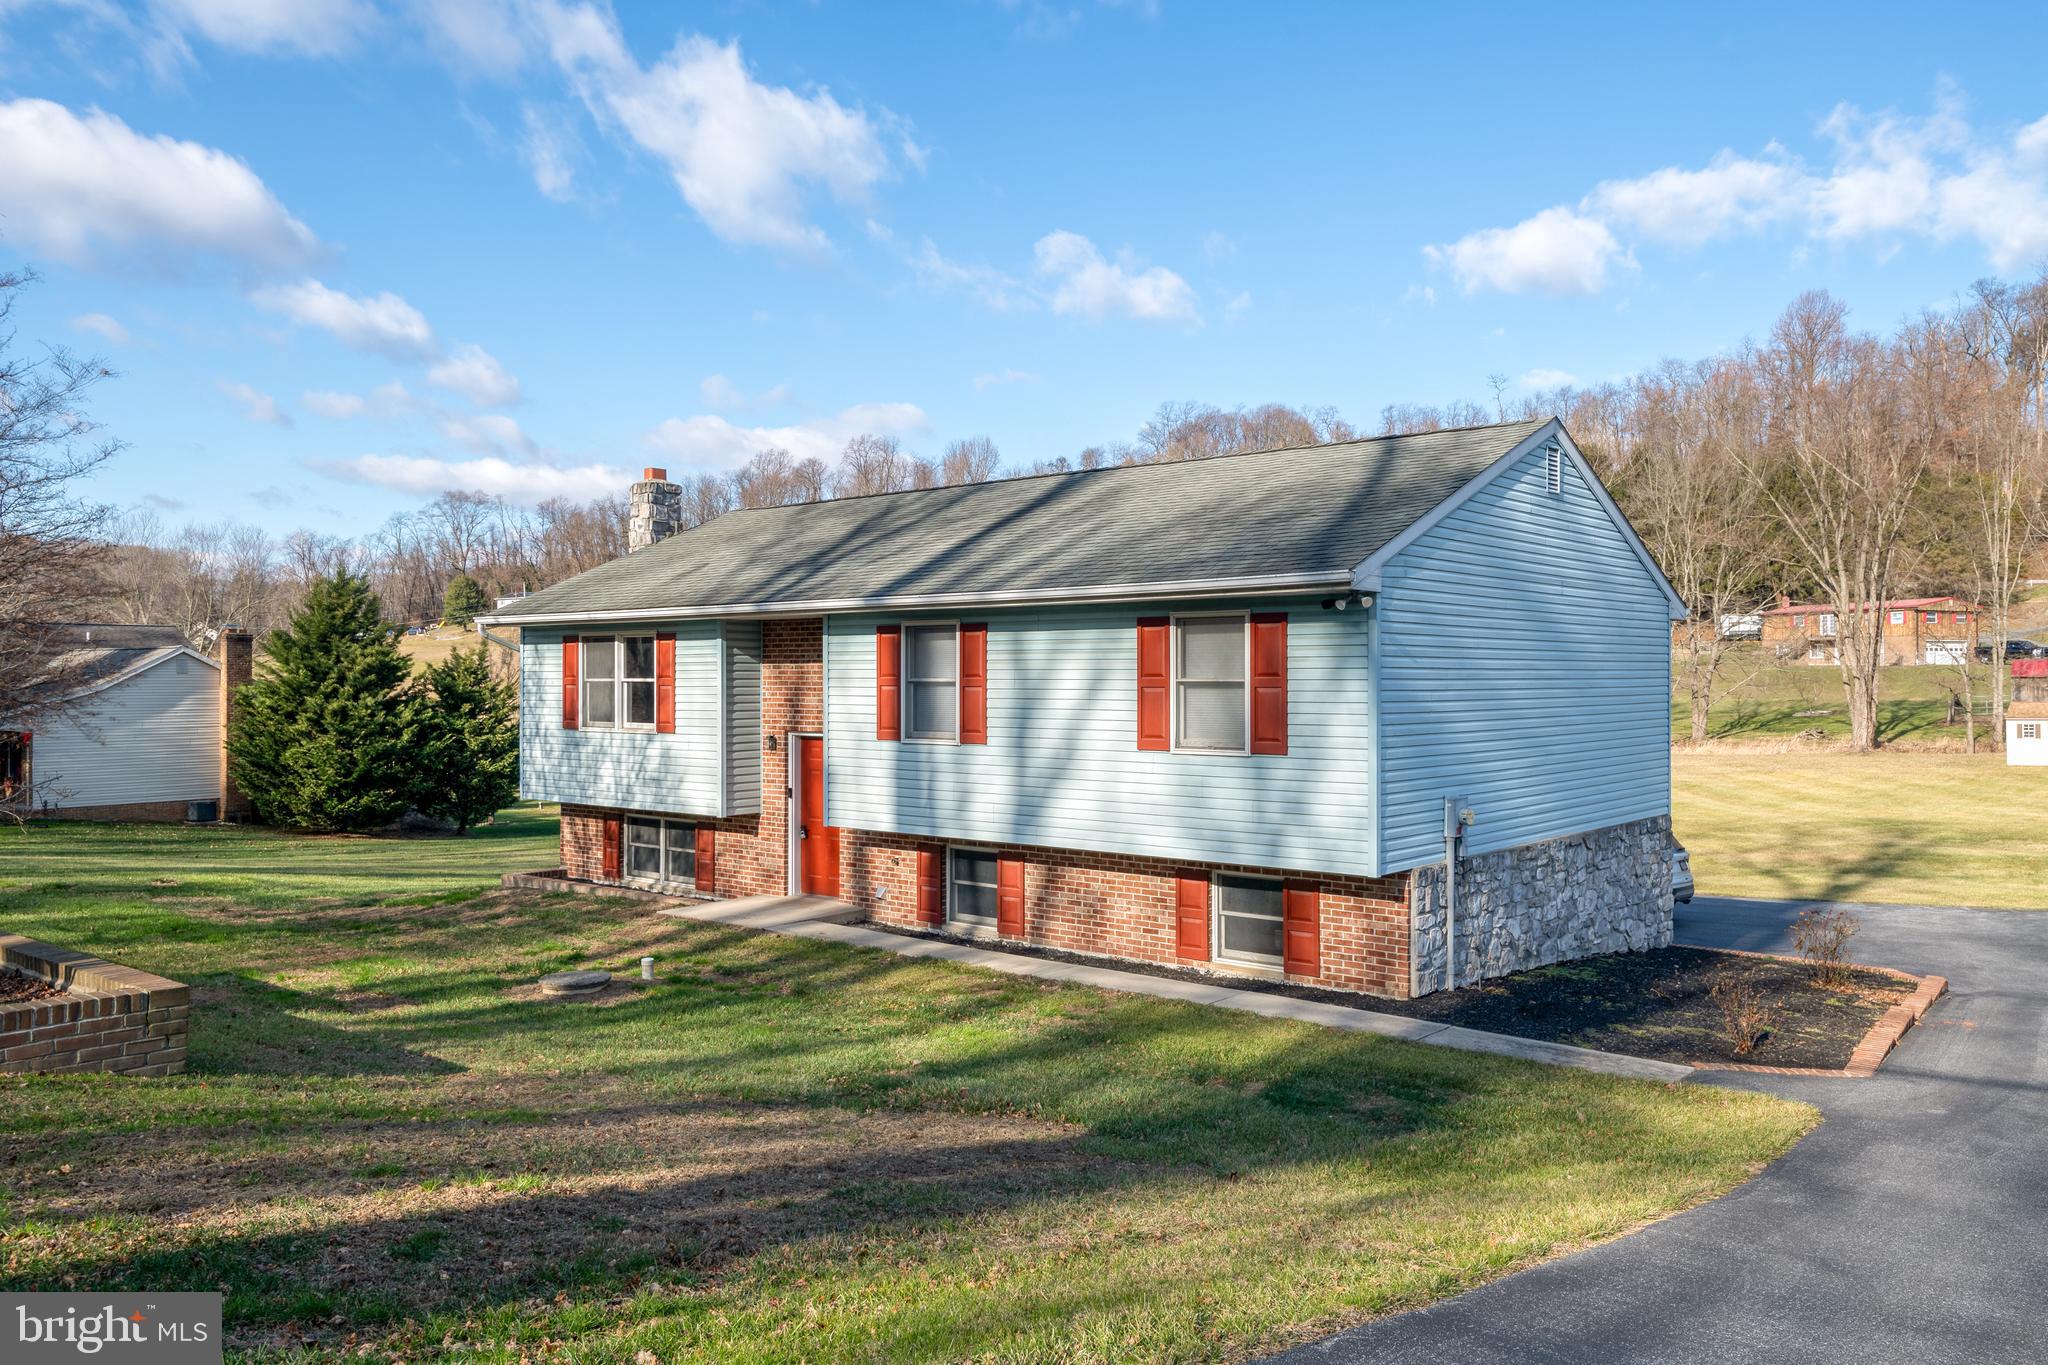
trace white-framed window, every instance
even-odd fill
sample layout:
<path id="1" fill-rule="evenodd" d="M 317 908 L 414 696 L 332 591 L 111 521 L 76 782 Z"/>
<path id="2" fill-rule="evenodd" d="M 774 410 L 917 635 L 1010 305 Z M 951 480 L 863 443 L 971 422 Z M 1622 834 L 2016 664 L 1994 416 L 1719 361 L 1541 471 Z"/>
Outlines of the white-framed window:
<path id="1" fill-rule="evenodd" d="M 908 624 L 904 628 L 903 706 L 902 729 L 905 739 L 953 742 L 958 741 L 959 695 L 959 628 L 957 623 Z"/>
<path id="2" fill-rule="evenodd" d="M 1805 623 L 1805 618 L 1803 614 L 1795 614 L 1793 617 L 1793 626 L 1795 630 L 1803 630 Z"/>
<path id="3" fill-rule="evenodd" d="M 696 878 L 696 827 L 693 823 L 647 817 L 627 816 L 624 822 L 621 866 L 626 878 L 633 880 L 677 883 L 694 886 Z"/>
<path id="4" fill-rule="evenodd" d="M 1246 965 L 1273 967 L 1283 966 L 1283 885 L 1280 879 L 1246 874 L 1218 872 L 1212 875 L 1212 907 L 1214 956 L 1219 960 Z"/>
<path id="5" fill-rule="evenodd" d="M 1178 616 L 1172 619 L 1174 686 L 1173 707 L 1174 745 L 1176 749 L 1228 753 L 1248 753 L 1249 715 L 1249 617 L 1244 613 L 1214 615 Z"/>
<path id="6" fill-rule="evenodd" d="M 2018 726 L 2018 738 L 2022 740 L 2038 740 L 2041 736 L 2041 725 L 2037 722 L 2020 722 Z"/>
<path id="7" fill-rule="evenodd" d="M 582 696 L 581 726 L 595 728 L 654 729 L 656 708 L 656 649 L 653 635 L 583 637 L 581 642 Z"/>
<path id="8" fill-rule="evenodd" d="M 1837 632 L 1837 617 L 1832 613 L 1823 613 L 1816 618 L 1818 634 L 1824 637 L 1834 637 Z"/>
<path id="9" fill-rule="evenodd" d="M 990 850 L 967 847 L 949 848 L 948 882 L 946 892 L 946 911 L 949 918 L 973 924 L 995 924 L 997 920 L 999 864 L 998 854 Z"/>
<path id="10" fill-rule="evenodd" d="M 1889 623 L 1893 625 L 1903 625 L 1905 620 L 1905 612 L 1902 610 L 1890 610 L 1889 617 Z M 1930 624 L 1934 614 L 1930 613 Z"/>
<path id="11" fill-rule="evenodd" d="M 1926 624 L 1937 624 L 1939 620 L 1939 611 L 1926 611 L 1924 614 L 1924 620 Z"/>

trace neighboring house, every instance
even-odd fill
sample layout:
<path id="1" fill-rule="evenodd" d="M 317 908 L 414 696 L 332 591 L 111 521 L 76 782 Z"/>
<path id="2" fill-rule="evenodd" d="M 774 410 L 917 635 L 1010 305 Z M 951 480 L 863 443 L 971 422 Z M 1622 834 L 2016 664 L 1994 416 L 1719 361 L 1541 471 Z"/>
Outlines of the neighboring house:
<path id="1" fill-rule="evenodd" d="M 2010 699 L 2005 710 L 2007 764 L 2019 766 L 2048 766 L 2048 659 L 2011 660 L 2009 667 L 2012 679 Z"/>
<path id="2" fill-rule="evenodd" d="M 213 658 L 194 649 L 176 627 L 81 623 L 61 628 L 69 644 L 55 666 L 69 681 L 74 703 L 32 731 L 0 730 L 0 799 L 40 815 L 82 819 L 160 821 L 217 818 L 244 813 L 241 798 L 225 780 L 224 733 L 230 687 L 249 681 L 252 653 L 250 634 L 231 627 L 219 633 Z"/>
<path id="3" fill-rule="evenodd" d="M 1884 664 L 1963 664 L 1971 661 L 1977 641 L 1981 608 L 1956 597 L 1920 597 L 1886 602 L 1881 632 Z M 1829 604 L 1795 603 L 1782 597 L 1778 606 L 1762 613 L 1762 641 L 1781 658 L 1819 664 L 1837 661 L 1837 611 Z"/>
<path id="4" fill-rule="evenodd" d="M 522 628 L 522 794 L 561 803 L 563 866 L 585 879 L 712 895 L 805 892 L 845 897 L 878 921 L 1403 996 L 1444 984 L 1446 809 L 1474 813 L 1458 868 L 1458 981 L 1595 952 L 1663 945 L 1670 937 L 1669 629 L 1685 610 L 1560 424 L 1550 420 L 730 512 L 535 594 L 483 620 Z M 679 493 L 654 469 L 634 490 L 635 526 L 661 522 Z"/>

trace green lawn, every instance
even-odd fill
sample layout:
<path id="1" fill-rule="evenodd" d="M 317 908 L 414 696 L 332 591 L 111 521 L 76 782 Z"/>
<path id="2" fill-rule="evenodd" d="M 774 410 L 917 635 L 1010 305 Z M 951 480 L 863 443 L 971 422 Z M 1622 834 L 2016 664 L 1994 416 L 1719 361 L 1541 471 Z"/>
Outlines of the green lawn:
<path id="1" fill-rule="evenodd" d="M 1833 665 L 1772 665 L 1750 674 L 1750 666 L 1738 656 L 1727 666 L 1726 677 L 1746 679 L 1715 701 L 1710 713 L 1710 739 L 1787 739 L 1815 729 L 1830 739 L 1846 739 L 1850 728 L 1840 672 Z M 1947 724 L 1950 690 L 1959 685 L 1957 670 L 1943 666 L 1892 666 L 1881 671 L 1878 733 L 1882 742 L 1933 742 L 1961 747 L 1965 738 L 1965 726 Z M 1690 708 L 1682 689 L 1675 689 L 1672 707 L 1672 732 L 1674 740 L 1690 740 Z M 1990 679 L 1981 667 L 1974 687 L 1981 743 L 1987 733 Z"/>
<path id="2" fill-rule="evenodd" d="M 2002 755 L 1880 752 L 1866 755 L 1809 748 L 1787 753 L 1683 748 L 1673 750 L 1675 829 L 1689 850 L 1697 885 L 1704 894 L 2048 909 L 2048 844 L 2043 822 L 2048 810 L 2048 769 L 2006 766 Z"/>
<path id="3" fill-rule="evenodd" d="M 194 983 L 191 1072 L 174 1079 L 8 1078 L 0 1111 L 0 1288 L 224 1288 L 235 1354 L 281 1359 L 678 1360 L 1166 1360 L 1236 1358 L 1375 1314 L 1412 1307 L 1722 1193 L 1783 1151 L 1816 1120 L 1810 1109 L 1718 1087 L 1661 1087 L 649 916 L 643 907 L 495 890 L 497 872 L 554 861 L 553 814 L 526 810 L 464 841 L 289 838 L 259 831 L 70 827 L 0 834 L 0 925 Z M 534 977 L 576 963 L 625 967 L 645 952 L 658 958 L 661 982 L 598 1004 L 534 1000 Z"/>

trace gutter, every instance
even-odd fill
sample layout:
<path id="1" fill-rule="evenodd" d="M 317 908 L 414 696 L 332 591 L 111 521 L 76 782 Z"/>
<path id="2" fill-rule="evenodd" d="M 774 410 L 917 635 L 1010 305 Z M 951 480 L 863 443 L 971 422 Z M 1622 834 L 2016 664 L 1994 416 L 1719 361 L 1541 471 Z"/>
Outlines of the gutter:
<path id="1" fill-rule="evenodd" d="M 528 615 L 500 614 L 476 617 L 477 626 L 521 626 L 610 621 L 643 622 L 708 618 L 806 616 L 878 610 L 914 610 L 943 608 L 1156 600 L 1259 595 L 1320 590 L 1351 590 L 1351 570 L 1343 569 L 1326 572 L 1199 580 L 1157 584 L 1115 584 L 1076 588 L 1028 589 L 991 593 L 904 594 L 873 597 L 784 602 L 733 603 L 696 607 L 540 613 Z"/>

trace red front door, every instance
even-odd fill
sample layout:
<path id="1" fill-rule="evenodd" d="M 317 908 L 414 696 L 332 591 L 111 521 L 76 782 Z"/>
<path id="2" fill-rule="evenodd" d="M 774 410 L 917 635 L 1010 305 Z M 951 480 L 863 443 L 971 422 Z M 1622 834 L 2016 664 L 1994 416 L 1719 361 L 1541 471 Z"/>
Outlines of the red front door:
<path id="1" fill-rule="evenodd" d="M 838 831 L 825 823 L 824 777 L 824 755 L 822 739 L 817 737 L 799 737 L 798 826 L 799 845 L 798 860 L 800 894 L 839 895 L 839 852 Z"/>

